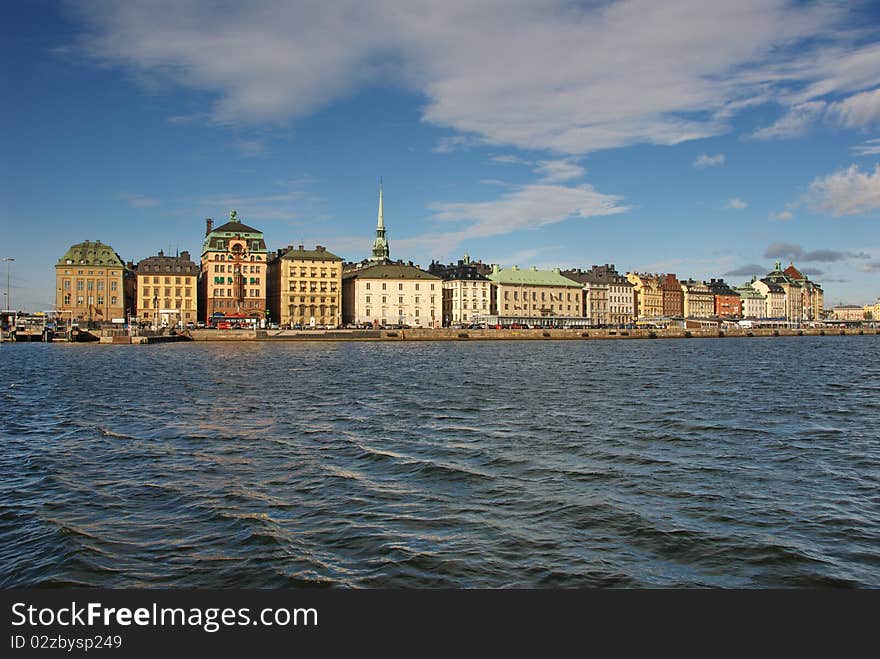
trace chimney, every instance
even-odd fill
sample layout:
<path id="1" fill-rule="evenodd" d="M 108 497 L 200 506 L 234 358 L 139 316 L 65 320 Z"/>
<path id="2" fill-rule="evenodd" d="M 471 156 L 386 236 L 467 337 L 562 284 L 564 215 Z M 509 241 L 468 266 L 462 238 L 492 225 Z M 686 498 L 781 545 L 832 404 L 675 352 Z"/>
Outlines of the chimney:
<path id="1" fill-rule="evenodd" d="M 206 218 L 206 235 L 207 235 L 212 231 L 213 227 L 213 219 L 211 218 Z"/>
<path id="2" fill-rule="evenodd" d="M 190 256 L 189 252 L 187 250 L 180 252 L 180 258 L 187 261 L 190 260 Z"/>
<path id="3" fill-rule="evenodd" d="M 325 252 L 326 250 L 326 248 L 325 247 L 320 245 L 316 245 L 316 251 L 319 252 Z"/>
<path id="4" fill-rule="evenodd" d="M 298 250 L 300 251 L 304 251 L 304 246 L 305 245 L 301 244 L 298 246 Z"/>

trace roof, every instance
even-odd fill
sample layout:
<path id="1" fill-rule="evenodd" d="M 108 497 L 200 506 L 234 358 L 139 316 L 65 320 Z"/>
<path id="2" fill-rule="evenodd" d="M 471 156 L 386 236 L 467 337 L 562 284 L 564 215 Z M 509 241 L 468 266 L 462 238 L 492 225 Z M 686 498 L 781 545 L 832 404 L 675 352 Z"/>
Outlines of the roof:
<path id="1" fill-rule="evenodd" d="M 355 278 L 370 279 L 414 279 L 433 280 L 440 281 L 441 278 L 431 274 L 417 267 L 400 262 L 397 263 L 391 262 L 362 266 L 343 273 L 343 279 L 351 279 Z"/>
<path id="2" fill-rule="evenodd" d="M 559 270 L 539 270 L 535 267 L 526 270 L 520 269 L 515 265 L 510 268 L 496 269 L 488 276 L 489 280 L 496 284 L 507 285 L 524 285 L 581 288 L 581 284 L 561 274 Z"/>
<path id="3" fill-rule="evenodd" d="M 759 299 L 764 300 L 767 298 L 759 291 L 755 289 L 749 284 L 745 284 L 734 289 L 742 298 Z"/>
<path id="4" fill-rule="evenodd" d="M 262 232 L 258 230 L 243 224 L 237 221 L 228 221 L 228 222 L 216 228 L 212 229 L 211 233 L 221 233 L 244 234 L 254 234 L 262 236 Z"/>
<path id="5" fill-rule="evenodd" d="M 72 245 L 58 261 L 56 265 L 60 266 L 67 265 L 85 265 L 94 266 L 125 267 L 122 260 L 112 247 L 99 241 L 86 241 Z"/>
<path id="6" fill-rule="evenodd" d="M 325 261 L 329 260 L 338 261 L 342 261 L 342 258 L 328 251 L 322 247 L 316 246 L 316 250 L 307 250 L 301 245 L 297 248 L 290 247 L 287 251 L 282 254 L 280 258 L 288 260 L 312 260 Z"/>
<path id="7" fill-rule="evenodd" d="M 792 262 L 783 272 L 794 279 L 805 280 L 806 278 L 798 269 L 794 267 Z"/>
<path id="8" fill-rule="evenodd" d="M 768 278 L 764 278 L 759 281 L 765 284 L 770 292 L 777 293 L 784 293 L 784 289 L 779 284 Z"/>
<path id="9" fill-rule="evenodd" d="M 618 272 L 617 272 L 613 265 L 607 264 L 603 266 L 593 265 L 591 269 L 586 271 L 579 269 L 573 269 L 562 271 L 561 274 L 566 277 L 582 284 L 613 284 L 619 286 L 625 286 L 632 287 L 635 285 Z"/>
<path id="10" fill-rule="evenodd" d="M 161 251 L 158 255 L 145 258 L 138 262 L 136 266 L 137 273 L 142 275 L 151 274 L 157 274 L 198 275 L 200 267 L 189 258 L 189 253 L 185 252 L 178 256 L 165 256 Z"/>

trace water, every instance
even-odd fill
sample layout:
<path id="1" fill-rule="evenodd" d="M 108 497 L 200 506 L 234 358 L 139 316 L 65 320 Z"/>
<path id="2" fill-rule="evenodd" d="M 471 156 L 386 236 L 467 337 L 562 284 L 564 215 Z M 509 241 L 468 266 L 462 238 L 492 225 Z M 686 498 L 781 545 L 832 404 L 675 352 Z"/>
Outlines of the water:
<path id="1" fill-rule="evenodd" d="M 174 344 L 154 346 L 6 345 L 0 349 L 3 383 L 0 387 L 0 586 L 219 587 L 349 586 L 354 587 L 755 587 L 880 587 L 880 336 L 702 340 L 439 343 L 310 343 Z"/>

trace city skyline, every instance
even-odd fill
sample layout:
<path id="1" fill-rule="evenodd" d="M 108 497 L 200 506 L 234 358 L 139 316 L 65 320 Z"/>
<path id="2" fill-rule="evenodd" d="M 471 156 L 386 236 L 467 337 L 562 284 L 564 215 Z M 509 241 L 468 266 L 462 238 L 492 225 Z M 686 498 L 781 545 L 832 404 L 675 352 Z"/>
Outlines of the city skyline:
<path id="1" fill-rule="evenodd" d="M 452 262 L 466 252 L 488 263 L 566 269 L 613 262 L 624 271 L 672 272 L 683 278 L 723 277 L 735 286 L 790 260 L 826 289 L 826 305 L 874 302 L 880 273 L 880 40 L 863 28 L 879 19 L 876 7 L 783 3 L 618 3 L 578 8 L 551 1 L 498 7 L 488 1 L 471 7 L 397 4 L 267 7 L 259 4 L 216 12 L 202 2 L 173 3 L 158 11 L 155 3 L 11 3 L 4 6 L 5 96 L 16 100 L 0 110 L 7 152 L 1 186 L 6 204 L 4 257 L 10 257 L 12 306 L 33 310 L 53 308 L 54 264 L 70 245 L 87 239 L 109 243 L 127 262 L 177 250 L 199 254 L 206 216 L 222 221 L 231 209 L 265 234 L 269 251 L 291 244 L 323 245 L 348 261 L 367 259 L 374 239 L 379 176 L 384 178 L 384 210 L 392 259 Z"/>

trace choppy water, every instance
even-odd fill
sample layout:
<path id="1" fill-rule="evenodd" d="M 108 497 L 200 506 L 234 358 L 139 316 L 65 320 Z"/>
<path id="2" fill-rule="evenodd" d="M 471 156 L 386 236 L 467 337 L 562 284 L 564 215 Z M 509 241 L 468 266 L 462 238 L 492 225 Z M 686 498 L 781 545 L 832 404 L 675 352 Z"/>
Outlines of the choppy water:
<path id="1" fill-rule="evenodd" d="M 463 587 L 720 586 L 745 587 L 880 586 L 880 336 L 711 340 L 451 343 L 179 344 L 157 346 L 19 345 L 0 347 L 0 586 L 278 587 L 320 585 L 367 587 Z"/>

